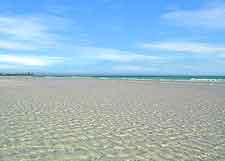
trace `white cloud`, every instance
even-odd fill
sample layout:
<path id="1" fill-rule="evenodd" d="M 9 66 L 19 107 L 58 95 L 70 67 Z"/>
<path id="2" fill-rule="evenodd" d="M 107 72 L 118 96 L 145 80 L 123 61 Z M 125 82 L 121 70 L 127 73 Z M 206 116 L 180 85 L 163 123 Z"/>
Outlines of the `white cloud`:
<path id="1" fill-rule="evenodd" d="M 17 65 L 32 66 L 47 66 L 51 64 L 63 62 L 65 60 L 61 57 L 46 57 L 30 56 L 26 56 L 10 55 L 0 55 L 0 63 L 5 63 Z"/>
<path id="2" fill-rule="evenodd" d="M 100 60 L 106 61 L 119 62 L 125 62 L 142 61 L 159 61 L 163 59 L 162 57 L 155 56 L 149 55 L 139 54 L 135 52 L 131 52 L 117 49 L 106 48 L 88 47 L 79 47 L 73 50 L 78 50 L 75 52 L 81 53 L 83 57 L 88 58 Z"/>
<path id="3" fill-rule="evenodd" d="M 61 26 L 62 23 L 64 27 L 66 27 L 68 22 L 65 19 L 54 16 L 42 15 L 32 15 L 28 16 L 24 15 L 4 16 L 0 15 L 0 48 L 20 50 L 27 50 L 34 49 L 51 48 L 55 47 L 58 43 L 57 43 L 60 37 L 58 33 L 62 30 L 62 24 Z"/>
<path id="4" fill-rule="evenodd" d="M 172 24 L 192 27 L 210 28 L 215 29 L 225 29 L 225 6 L 223 5 L 218 5 L 216 6 L 206 7 L 194 10 L 177 10 L 168 12 L 163 15 L 162 14 L 162 19 L 166 20 Z"/>
<path id="5" fill-rule="evenodd" d="M 212 45 L 206 43 L 202 43 L 186 42 L 159 42 L 157 43 L 145 43 L 141 45 L 143 48 L 150 49 L 157 49 L 170 51 L 181 52 L 193 53 L 206 54 L 224 54 L 225 52 L 225 47 Z"/>
<path id="6" fill-rule="evenodd" d="M 46 39 L 50 36 L 48 32 L 48 28 L 46 25 L 42 24 L 41 19 L 36 17 L 22 16 L 14 16 L 12 17 L 0 16 L 0 34 L 3 34 L 14 37 L 16 39 L 25 40 Z"/>
<path id="7" fill-rule="evenodd" d="M 17 50 L 34 50 L 37 48 L 33 45 L 28 43 L 23 43 L 12 41 L 0 41 L 0 49 L 4 49 Z"/>
<path id="8" fill-rule="evenodd" d="M 115 71 L 126 72 L 144 72 L 151 71 L 155 71 L 155 68 L 149 68 L 141 66 L 135 65 L 117 65 L 119 66 L 114 66 L 111 68 Z"/>
<path id="9" fill-rule="evenodd" d="M 132 53 L 126 53 L 126 54 L 119 52 L 115 52 L 117 53 L 105 53 L 96 55 L 95 57 L 101 60 L 105 60 L 119 62 L 125 62 L 140 61 L 153 60 L 157 60 L 158 58 L 159 57 L 144 55 Z"/>

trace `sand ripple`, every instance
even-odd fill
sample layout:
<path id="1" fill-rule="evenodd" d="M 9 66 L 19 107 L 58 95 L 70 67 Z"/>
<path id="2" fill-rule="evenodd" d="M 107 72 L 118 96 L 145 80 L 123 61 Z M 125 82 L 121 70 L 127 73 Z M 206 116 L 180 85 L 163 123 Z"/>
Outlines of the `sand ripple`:
<path id="1" fill-rule="evenodd" d="M 4 80 L 4 84 L 0 85 L 0 160 L 5 161 L 23 161 L 77 161 L 81 160 L 88 161 L 94 160 L 101 161 L 137 161 L 163 161 L 184 160 L 188 161 L 195 160 L 206 160 L 210 161 L 219 160 L 225 160 L 225 88 L 214 86 L 201 86 L 165 84 L 161 84 L 153 82 L 137 83 L 132 83 L 127 81 L 99 80 L 63 80 L 33 79 L 25 80 L 21 79 L 10 80 L 11 81 Z"/>

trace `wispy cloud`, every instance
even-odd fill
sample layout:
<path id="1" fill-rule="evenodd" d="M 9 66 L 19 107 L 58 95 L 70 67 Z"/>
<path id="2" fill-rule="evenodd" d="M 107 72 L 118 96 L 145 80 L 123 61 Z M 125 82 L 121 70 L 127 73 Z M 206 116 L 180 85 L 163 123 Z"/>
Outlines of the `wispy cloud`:
<path id="1" fill-rule="evenodd" d="M 43 15 L 16 15 L 10 16 L 0 15 L 0 48 L 6 49 L 23 50 L 37 49 L 48 48 L 52 48 L 57 46 L 58 42 L 61 37 L 59 33 L 63 29 L 61 29 L 59 24 L 64 24 L 64 27 L 68 26 L 67 25 L 66 19 L 59 17 L 55 16 Z"/>
<path id="2" fill-rule="evenodd" d="M 4 49 L 17 50 L 33 50 L 37 49 L 37 47 L 29 43 L 23 43 L 15 41 L 2 41 L 1 39 L 0 44 L 0 49 Z"/>
<path id="3" fill-rule="evenodd" d="M 46 26 L 41 23 L 41 19 L 37 17 L 25 16 L 0 16 L 0 34 L 6 35 L 10 36 L 15 39 L 24 40 L 46 39 L 51 36 L 49 36 L 49 35 L 47 26 Z"/>
<path id="4" fill-rule="evenodd" d="M 115 71 L 124 72 L 148 72 L 157 70 L 155 68 L 151 68 L 138 65 L 116 65 L 118 66 L 114 66 L 111 68 Z"/>
<path id="5" fill-rule="evenodd" d="M 221 5 L 217 5 L 205 7 L 199 9 L 191 10 L 178 10 L 170 11 L 162 15 L 162 19 L 167 21 L 172 24 L 185 26 L 188 27 L 197 27 L 215 29 L 225 29 L 225 5 L 223 4 Z"/>
<path id="6" fill-rule="evenodd" d="M 77 49 L 73 49 L 78 51 L 77 52 L 82 54 L 82 57 L 94 59 L 105 61 L 118 62 L 126 62 L 143 61 L 159 61 L 164 59 L 161 57 L 150 55 L 137 53 L 135 52 L 123 50 L 117 49 L 108 48 L 92 47 L 79 47 Z"/>
<path id="7" fill-rule="evenodd" d="M 19 69 L 23 67 L 26 69 L 29 67 L 46 67 L 55 64 L 64 62 L 65 58 L 56 56 L 49 56 L 48 57 L 49 53 L 45 53 L 38 55 L 34 55 L 34 53 L 42 53 L 42 49 L 52 48 L 56 46 L 58 42 L 58 33 L 56 32 L 58 28 L 56 24 L 60 22 L 65 23 L 60 18 L 54 17 L 49 18 L 48 15 L 44 16 L 38 15 L 11 15 L 13 16 L 0 15 L 0 51 L 2 48 L 4 52 L 11 53 L 13 50 L 13 54 L 0 54 L 0 59 L 1 69 L 10 69 L 15 67 Z M 20 54 L 25 53 L 22 55 Z"/>
<path id="8" fill-rule="evenodd" d="M 30 56 L 24 56 L 12 55 L 6 54 L 8 55 L 0 55 L 0 63 L 5 63 L 15 65 L 33 66 L 46 66 L 57 63 L 60 63 L 64 61 L 64 58 L 60 57 L 52 57 Z M 10 66 L 9 64 L 8 66 Z"/>
<path id="9" fill-rule="evenodd" d="M 116 51 L 112 52 L 110 51 L 109 53 L 105 52 L 106 53 L 102 53 L 95 55 L 96 58 L 102 60 L 117 62 L 124 62 L 141 61 L 147 61 L 152 60 L 152 61 L 160 59 L 158 58 L 160 57 L 146 55 L 131 53 L 123 53 L 123 51 Z"/>
<path id="10" fill-rule="evenodd" d="M 224 54 L 225 52 L 225 47 L 213 45 L 205 43 L 187 42 L 157 42 L 155 43 L 145 43 L 141 44 L 141 48 L 142 47 L 146 49 L 156 49 L 170 51 L 181 52 L 190 53 L 207 54 Z"/>

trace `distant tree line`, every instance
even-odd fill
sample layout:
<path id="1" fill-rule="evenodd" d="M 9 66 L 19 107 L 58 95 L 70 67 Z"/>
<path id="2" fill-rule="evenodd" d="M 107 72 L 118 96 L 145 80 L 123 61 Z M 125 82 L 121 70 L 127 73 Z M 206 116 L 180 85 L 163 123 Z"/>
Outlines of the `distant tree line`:
<path id="1" fill-rule="evenodd" d="M 34 76 L 35 74 L 30 72 L 27 72 L 23 73 L 0 73 L 0 76 Z"/>

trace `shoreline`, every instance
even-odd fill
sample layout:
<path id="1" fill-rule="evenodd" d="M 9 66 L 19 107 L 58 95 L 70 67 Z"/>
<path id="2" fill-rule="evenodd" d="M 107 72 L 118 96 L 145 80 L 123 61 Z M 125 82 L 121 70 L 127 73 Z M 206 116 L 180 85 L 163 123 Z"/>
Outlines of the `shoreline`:
<path id="1" fill-rule="evenodd" d="M 177 79 L 179 80 L 173 79 L 146 79 L 128 78 L 122 78 L 104 77 L 105 78 L 99 77 L 85 77 L 81 76 L 71 77 L 64 77 L 46 76 L 5 76 L 0 76 L 0 81 L 3 80 L 43 80 L 66 80 L 90 80 L 109 81 L 121 81 L 133 83 L 152 83 L 171 84 L 180 84 L 189 85 L 187 84 L 194 85 L 202 85 L 215 86 L 213 85 L 220 86 L 225 86 L 225 80 L 209 80 L 205 79 L 195 80 L 197 79 L 189 80 L 183 80 Z"/>

